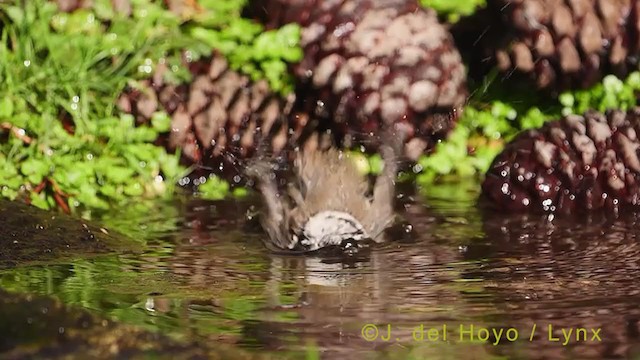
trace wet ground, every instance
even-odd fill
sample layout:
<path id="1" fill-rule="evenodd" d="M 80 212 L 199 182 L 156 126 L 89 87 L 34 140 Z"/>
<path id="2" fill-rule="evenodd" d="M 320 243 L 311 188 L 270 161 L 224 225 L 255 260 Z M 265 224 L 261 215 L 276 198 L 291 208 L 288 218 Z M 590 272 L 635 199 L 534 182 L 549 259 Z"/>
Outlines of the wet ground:
<path id="1" fill-rule="evenodd" d="M 0 356 L 10 358 L 87 356 L 193 358 L 414 359 L 588 359 L 619 358 L 640 359 L 640 214 L 604 214 L 574 218 L 559 218 L 543 215 L 497 214 L 478 210 L 474 188 L 453 184 L 403 198 L 399 206 L 412 227 L 400 226 L 393 232 L 395 240 L 355 258 L 271 255 L 260 243 L 261 232 L 250 218 L 252 200 L 216 202 L 192 201 L 159 205 L 151 211 L 134 212 L 130 209 L 103 216 L 102 225 L 89 228 L 100 237 L 102 227 L 109 231 L 109 239 L 84 238 L 82 223 L 67 218 L 64 223 L 47 222 L 47 229 L 81 229 L 61 242 L 58 234 L 30 249 L 15 247 L 43 232 L 26 231 L 0 240 L 0 287 L 8 292 L 0 292 L 0 334 Z M 20 212 L 2 212 L 4 234 L 10 217 Z M 30 213 L 14 224 L 28 223 L 35 215 Z"/>

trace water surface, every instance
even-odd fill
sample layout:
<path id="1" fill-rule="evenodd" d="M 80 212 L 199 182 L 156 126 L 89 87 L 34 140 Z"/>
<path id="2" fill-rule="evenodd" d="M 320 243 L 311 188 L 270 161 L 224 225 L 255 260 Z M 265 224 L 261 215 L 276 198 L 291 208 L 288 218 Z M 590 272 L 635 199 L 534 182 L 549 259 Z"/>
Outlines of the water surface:
<path id="1" fill-rule="evenodd" d="M 251 219 L 253 200 L 210 202 L 195 200 L 161 206 L 145 215 L 111 214 L 102 219 L 109 226 L 128 230 L 141 250 L 111 252 L 86 258 L 60 260 L 51 264 L 14 267 L 0 271 L 0 286 L 10 291 L 52 296 L 68 304 L 185 342 L 196 341 L 203 346 L 230 346 L 249 354 L 296 358 L 427 359 L 556 359 L 640 358 L 640 289 L 638 285 L 640 218 L 637 214 L 603 215 L 561 218 L 545 215 L 497 214 L 479 210 L 472 187 L 453 185 L 429 189 L 401 200 L 398 208 L 413 228 L 399 226 L 393 233 L 395 239 L 358 258 L 271 255 L 261 244 L 262 232 Z"/>

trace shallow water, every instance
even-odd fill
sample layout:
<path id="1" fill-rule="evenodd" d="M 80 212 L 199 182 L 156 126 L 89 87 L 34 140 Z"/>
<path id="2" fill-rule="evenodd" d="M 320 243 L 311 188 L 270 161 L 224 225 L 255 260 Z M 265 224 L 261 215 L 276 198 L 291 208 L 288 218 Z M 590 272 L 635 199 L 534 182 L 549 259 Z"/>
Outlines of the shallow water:
<path id="1" fill-rule="evenodd" d="M 638 285 L 640 262 L 640 216 L 635 214 L 557 218 L 551 216 L 483 213 L 475 204 L 476 193 L 458 185 L 426 190 L 423 195 L 405 196 L 399 207 L 414 231 L 402 234 L 408 227 L 401 226 L 393 233 L 396 239 L 354 259 L 272 255 L 260 244 L 261 232 L 250 218 L 252 200 L 216 202 L 190 201 L 183 205 L 165 206 L 143 216 L 112 214 L 103 220 L 114 227 L 130 229 L 129 234 L 143 245 L 140 250 L 103 254 L 87 259 L 61 260 L 54 264 L 22 266 L 0 271 L 0 287 L 13 291 L 55 296 L 67 304 L 82 307 L 115 320 L 165 334 L 178 341 L 197 341 L 199 345 L 213 348 L 222 343 L 240 350 L 245 355 L 299 358 L 482 359 L 556 359 L 640 358 L 640 289 Z"/>

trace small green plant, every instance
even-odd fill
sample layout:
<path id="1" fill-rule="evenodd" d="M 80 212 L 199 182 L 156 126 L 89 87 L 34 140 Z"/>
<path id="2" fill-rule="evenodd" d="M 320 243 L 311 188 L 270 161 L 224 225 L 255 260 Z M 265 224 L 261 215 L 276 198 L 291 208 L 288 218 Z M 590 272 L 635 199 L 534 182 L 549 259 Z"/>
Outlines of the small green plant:
<path id="1" fill-rule="evenodd" d="M 266 31 L 262 25 L 241 17 L 242 10 L 246 4 L 246 0 L 221 1 L 216 0 L 205 0 L 199 2 L 203 9 L 193 16 L 194 23 L 184 28 L 188 33 L 222 54 L 228 59 L 231 68 L 249 75 L 254 81 L 264 78 L 269 82 L 271 89 L 284 95 L 293 91 L 293 77 L 289 74 L 287 63 L 293 63 L 301 60 L 303 54 L 299 45 L 301 29 L 297 24 L 289 24 L 274 30 Z"/>
<path id="2" fill-rule="evenodd" d="M 486 0 L 419 0 L 422 6 L 434 9 L 440 14 L 446 16 L 448 21 L 452 23 L 458 21 L 461 17 L 473 14 L 478 7 L 482 7 L 486 4 Z"/>
<path id="3" fill-rule="evenodd" d="M 602 82 L 589 89 L 573 92 L 566 92 L 560 95 L 559 100 L 563 107 L 562 113 L 565 115 L 583 113 L 589 109 L 594 109 L 603 112 L 609 109 L 628 109 L 636 105 L 638 92 L 640 92 L 640 72 L 637 71 L 630 74 L 626 79 L 622 80 L 613 75 L 608 75 L 603 78 Z"/>
<path id="4" fill-rule="evenodd" d="M 175 179 L 184 174 L 185 169 L 178 165 L 179 154 L 168 154 L 164 149 L 153 144 L 158 135 L 169 130 L 169 121 L 165 113 L 157 113 L 151 126 L 137 126 L 132 116 L 114 112 L 114 101 L 129 79 L 146 73 L 137 68 L 147 57 L 163 55 L 168 46 L 163 39 L 173 33 L 178 20 L 161 11 L 150 12 L 142 19 L 114 18 L 110 28 L 102 27 L 92 13 L 59 14 L 53 2 L 35 1 L 12 5 L 3 4 L 1 8 L 3 25 L 0 47 L 0 80 L 4 85 L 0 90 L 0 119 L 4 138 L 0 143 L 0 163 L 5 171 L 0 176 L 0 190 L 3 196 L 13 199 L 20 196 L 43 208 L 59 207 L 70 211 L 82 205 L 91 208 L 108 208 L 109 204 L 140 196 L 157 196 L 170 193 Z M 153 28 L 156 34 L 148 33 Z M 186 45 L 181 42 L 176 47 Z"/>
<path id="5" fill-rule="evenodd" d="M 184 53 L 191 61 L 210 54 L 214 49 L 227 56 L 232 67 L 248 74 L 255 79 L 266 78 L 274 89 L 283 93 L 291 90 L 285 62 L 298 60 L 301 55 L 298 46 L 299 30 L 295 25 L 265 33 L 261 26 L 239 17 L 245 1 L 200 1 L 201 8 L 185 18 L 172 13 L 160 1 L 131 0 L 132 12 L 128 17 L 114 12 L 110 0 L 96 0 L 92 8 L 66 13 L 59 12 L 54 2 L 38 0 L 30 2 L 15 1 L 0 4 L 0 82 L 4 85 L 0 90 L 0 165 L 4 170 L 0 175 L 0 195 L 11 199 L 22 198 L 41 208 L 59 207 L 69 211 L 77 209 L 108 209 L 111 205 L 139 197 L 155 197 L 173 194 L 176 181 L 188 172 L 179 162 L 180 153 L 170 154 L 154 143 L 160 135 L 170 130 L 170 119 L 165 112 L 157 112 L 148 125 L 136 124 L 132 116 L 119 113 L 115 107 L 116 100 L 125 87 L 150 76 L 159 62 L 167 62 L 171 70 L 165 76 L 166 81 L 177 83 L 189 81 L 191 76 L 182 59 Z M 220 198 L 229 193 L 229 184 L 212 177 L 198 191 L 204 198 Z"/>
<path id="6" fill-rule="evenodd" d="M 496 155 L 501 151 L 506 143 L 523 130 L 541 127 L 546 121 L 557 119 L 562 115 L 583 113 L 589 109 L 604 111 L 611 108 L 628 109 L 636 104 L 636 97 L 640 89 L 640 72 L 633 72 L 624 81 L 612 75 L 606 76 L 600 83 L 589 89 L 563 93 L 554 101 L 535 99 L 527 101 L 530 97 L 522 93 L 507 96 L 499 94 L 488 101 L 473 99 L 465 108 L 457 126 L 446 140 L 438 144 L 432 154 L 422 156 L 414 170 L 419 173 L 417 179 L 419 183 L 428 184 L 445 179 L 480 178 L 488 169 Z"/>

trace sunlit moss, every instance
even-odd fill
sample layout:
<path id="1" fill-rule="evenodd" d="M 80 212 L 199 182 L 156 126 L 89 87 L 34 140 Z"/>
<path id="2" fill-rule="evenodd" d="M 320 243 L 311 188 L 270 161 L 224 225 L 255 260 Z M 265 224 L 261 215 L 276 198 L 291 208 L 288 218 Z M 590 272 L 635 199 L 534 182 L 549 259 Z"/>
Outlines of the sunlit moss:
<path id="1" fill-rule="evenodd" d="M 487 0 L 420 0 L 420 2 L 423 6 L 435 9 L 438 13 L 446 16 L 449 22 L 455 22 L 460 19 L 460 17 L 473 14 L 477 8 L 485 5 Z"/>
<path id="2" fill-rule="evenodd" d="M 264 33 L 262 26 L 240 17 L 245 1 L 202 1 L 200 11 L 181 16 L 171 13 L 160 1 L 132 0 L 132 16 L 115 14 L 110 1 L 98 1 L 90 8 L 68 13 L 59 13 L 54 2 L 39 0 L 30 2 L 15 1 L 0 4 L 0 83 L 0 161 L 3 171 L 0 175 L 0 195 L 11 199 L 22 198 L 41 208 L 63 207 L 71 210 L 82 209 L 85 215 L 96 209 L 105 210 L 134 198 L 167 198 L 173 195 L 176 181 L 187 173 L 187 169 L 179 164 L 179 153 L 173 154 L 154 144 L 159 135 L 170 130 L 170 118 L 163 111 L 154 114 L 149 126 L 139 126 L 132 116 L 118 113 L 114 103 L 126 85 L 135 86 L 135 80 L 148 78 L 160 61 L 171 65 L 165 81 L 176 83 L 190 81 L 190 73 L 181 61 L 184 52 L 194 61 L 217 50 L 227 57 L 232 68 L 245 72 L 255 79 L 266 78 L 274 90 L 284 93 L 292 90 L 285 62 L 298 60 L 302 56 L 298 47 L 299 29 L 294 25 Z M 229 191 L 228 183 L 212 177 L 199 192 L 207 199 L 224 197 Z"/>
<path id="3" fill-rule="evenodd" d="M 506 143 L 523 130 L 541 127 L 546 121 L 557 119 L 562 115 L 582 113 L 589 109 L 604 111 L 608 109 L 627 109 L 636 105 L 636 95 L 640 88 L 640 72 L 633 72 L 624 80 L 611 75 L 606 76 L 600 83 L 589 89 L 565 92 L 556 99 L 532 98 L 523 92 L 504 95 L 501 89 L 491 89 L 487 94 L 477 95 L 471 98 L 456 127 L 445 141 L 438 144 L 432 154 L 421 157 L 418 163 L 420 172 L 417 179 L 420 184 L 425 185 L 445 179 L 472 179 L 481 180 L 494 158 L 503 148 Z"/>

